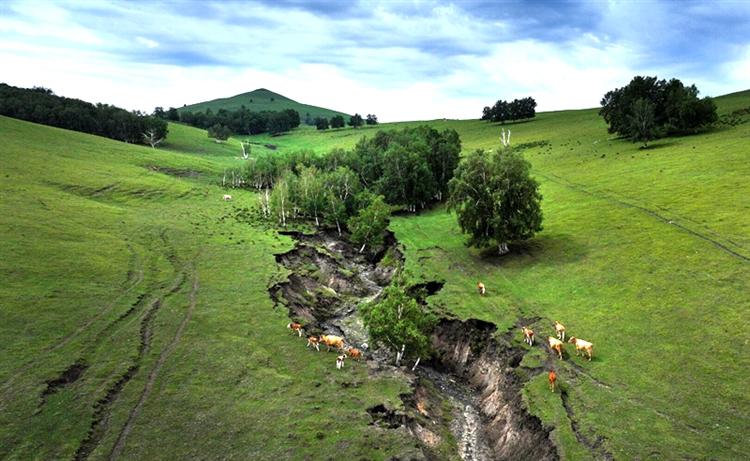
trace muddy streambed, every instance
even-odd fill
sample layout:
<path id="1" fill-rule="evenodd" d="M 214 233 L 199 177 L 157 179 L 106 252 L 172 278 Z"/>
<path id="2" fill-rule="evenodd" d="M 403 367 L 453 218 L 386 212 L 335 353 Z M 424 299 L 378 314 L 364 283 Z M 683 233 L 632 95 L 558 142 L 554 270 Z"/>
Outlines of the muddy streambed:
<path id="1" fill-rule="evenodd" d="M 435 356 L 418 367 L 414 373 L 393 367 L 393 356 L 385 351 L 366 350 L 367 364 L 371 373 L 405 373 L 412 383 L 413 393 L 402 397 L 405 411 L 390 410 L 381 405 L 367 410 L 373 418 L 373 424 L 393 428 L 404 426 L 421 442 L 425 459 L 443 459 L 445 434 L 452 434 L 458 452 L 451 455 L 466 461 L 482 461 L 512 459 L 555 460 L 558 456 L 547 430 L 543 428 L 538 419 L 526 413 L 521 401 L 522 374 L 513 373 L 523 357 L 523 349 L 511 347 L 510 338 L 495 334 L 495 325 L 475 320 L 462 321 L 445 319 L 439 323 L 432 338 Z M 332 334 L 343 336 L 348 344 L 360 347 L 368 342 L 367 332 L 357 313 L 357 307 L 362 303 L 377 299 L 403 263 L 403 257 L 392 233 L 387 236 L 385 247 L 376 255 L 367 257 L 334 232 L 323 231 L 316 234 L 286 233 L 297 241 L 291 251 L 276 256 L 277 262 L 292 272 L 287 279 L 271 287 L 268 291 L 275 302 L 288 308 L 290 317 L 305 324 L 307 335 Z M 428 295 L 440 288 L 442 284 L 427 284 Z M 443 417 L 437 417 L 432 408 L 445 408 Z"/>

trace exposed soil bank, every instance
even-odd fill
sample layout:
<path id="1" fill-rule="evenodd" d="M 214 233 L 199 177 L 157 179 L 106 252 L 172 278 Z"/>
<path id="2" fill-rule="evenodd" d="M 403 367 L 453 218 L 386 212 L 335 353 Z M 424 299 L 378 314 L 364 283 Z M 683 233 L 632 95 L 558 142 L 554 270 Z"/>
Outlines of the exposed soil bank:
<path id="1" fill-rule="evenodd" d="M 495 459 L 517 460 L 521 459 L 540 460 L 554 460 L 559 459 L 556 449 L 549 437 L 549 431 L 543 427 L 540 420 L 526 411 L 522 403 L 521 390 L 525 380 L 521 378 L 525 373 L 519 374 L 515 372 L 525 354 L 524 349 L 511 346 L 510 338 L 493 336 L 497 328 L 493 324 L 477 320 L 443 320 L 436 329 L 432 339 L 437 356 L 431 364 L 435 369 L 452 374 L 470 385 L 478 394 L 478 406 L 484 421 L 483 431 L 494 453 Z"/>
<path id="2" fill-rule="evenodd" d="M 426 459 L 444 459 L 445 434 L 453 434 L 460 459 L 467 461 L 484 461 L 509 459 L 556 460 L 558 456 L 554 445 L 538 419 L 525 411 L 521 398 L 522 380 L 514 371 L 523 357 L 524 349 L 512 347 L 509 338 L 494 338 L 496 327 L 492 324 L 475 320 L 441 320 L 431 339 L 437 355 L 412 373 L 413 393 L 402 397 L 406 411 L 397 411 L 378 405 L 367 410 L 373 418 L 373 424 L 389 428 L 407 427 L 421 443 Z M 367 333 L 356 311 L 358 304 L 376 299 L 404 261 L 393 234 L 389 234 L 385 247 L 371 258 L 359 254 L 356 248 L 333 232 L 324 231 L 314 235 L 286 233 L 297 240 L 295 248 L 276 257 L 277 261 L 292 272 L 288 279 L 271 287 L 269 293 L 276 303 L 286 305 L 292 318 L 306 324 L 306 334 L 334 333 L 345 337 L 348 344 L 358 346 L 367 341 Z M 374 372 L 394 371 L 392 356 L 383 351 L 368 355 L 368 364 Z M 442 288 L 442 282 L 430 282 L 409 289 L 413 295 L 430 296 Z"/>

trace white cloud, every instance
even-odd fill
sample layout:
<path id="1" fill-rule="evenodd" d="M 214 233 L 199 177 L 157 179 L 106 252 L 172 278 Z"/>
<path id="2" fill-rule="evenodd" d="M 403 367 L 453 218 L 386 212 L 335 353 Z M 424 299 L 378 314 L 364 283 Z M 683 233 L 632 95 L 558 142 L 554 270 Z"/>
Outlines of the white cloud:
<path id="1" fill-rule="evenodd" d="M 151 49 L 159 47 L 159 43 L 155 41 L 141 36 L 137 36 L 136 38 L 136 42 L 140 43 L 146 47 Z"/>
<path id="2" fill-rule="evenodd" d="M 13 14 L 0 16 L 0 80 L 19 86 L 45 85 L 62 95 L 149 111 L 156 106 L 176 106 L 229 96 L 263 86 L 302 102 L 354 113 L 375 113 L 383 121 L 443 118 L 479 118 L 482 107 L 500 99 L 534 96 L 542 110 L 596 107 L 605 91 L 626 84 L 634 74 L 678 76 L 688 83 L 695 82 L 704 93 L 715 95 L 745 88 L 750 80 L 750 46 L 746 45 L 712 69 L 722 76 L 689 72 L 700 67 L 686 59 L 660 65 L 643 65 L 656 61 L 641 34 L 654 22 L 643 20 L 644 14 L 657 14 L 657 21 L 664 21 L 662 6 L 649 6 L 643 11 L 621 3 L 601 4 L 601 26 L 590 30 L 566 29 L 565 39 L 508 37 L 521 29 L 513 17 L 485 19 L 462 11 L 460 2 L 452 6 L 420 1 L 400 11 L 395 3 L 374 4 L 366 14 L 330 17 L 298 9 L 248 4 L 239 9 L 235 5 L 222 3 L 200 4 L 201 11 L 188 14 L 173 3 L 155 3 L 147 10 L 129 3 L 10 3 Z M 661 39 L 678 35 L 680 30 L 667 33 L 655 32 Z M 631 30 L 632 22 L 641 26 Z"/>

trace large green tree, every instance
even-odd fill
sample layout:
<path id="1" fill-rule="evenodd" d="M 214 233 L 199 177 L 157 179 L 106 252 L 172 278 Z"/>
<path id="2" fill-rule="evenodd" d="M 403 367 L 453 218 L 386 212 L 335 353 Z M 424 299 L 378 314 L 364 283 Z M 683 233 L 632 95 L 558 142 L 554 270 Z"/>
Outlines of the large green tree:
<path id="1" fill-rule="evenodd" d="M 384 295 L 379 302 L 366 305 L 361 310 L 363 320 L 375 345 L 382 344 L 396 354 L 396 365 L 398 366 L 404 356 L 416 357 L 415 369 L 422 357 L 429 355 L 430 351 L 430 342 L 429 337 L 438 319 L 431 313 L 425 310 L 399 286 L 393 285 L 385 289 Z"/>
<path id="2" fill-rule="evenodd" d="M 366 206 L 361 208 L 356 216 L 351 217 L 347 224 L 350 230 L 352 242 L 362 246 L 359 251 L 361 254 L 368 245 L 372 249 L 382 246 L 384 233 L 388 225 L 391 209 L 382 196 L 378 195 L 369 199 L 370 203 Z"/>
<path id="3" fill-rule="evenodd" d="M 464 233 L 469 234 L 468 246 L 485 247 L 496 243 L 500 254 L 508 253 L 508 242 L 526 240 L 542 229 L 541 195 L 538 190 L 539 185 L 530 175 L 530 164 L 518 153 L 506 149 L 490 155 L 481 150 L 474 151 L 460 164 L 453 179 L 449 182 L 450 196 L 448 204 L 450 209 L 456 212 L 459 225 Z"/>
<path id="4" fill-rule="evenodd" d="M 695 85 L 685 86 L 679 79 L 659 80 L 655 77 L 636 76 L 624 87 L 607 92 L 602 99 L 599 113 L 609 126 L 607 130 L 640 142 L 641 138 L 636 132 L 640 126 L 633 123 L 635 109 L 643 111 L 645 106 L 642 102 L 637 106 L 638 100 L 647 100 L 653 107 L 654 128 L 653 133 L 656 137 L 694 132 L 709 125 L 717 120 L 716 106 L 711 98 L 698 98 L 698 90 Z"/>

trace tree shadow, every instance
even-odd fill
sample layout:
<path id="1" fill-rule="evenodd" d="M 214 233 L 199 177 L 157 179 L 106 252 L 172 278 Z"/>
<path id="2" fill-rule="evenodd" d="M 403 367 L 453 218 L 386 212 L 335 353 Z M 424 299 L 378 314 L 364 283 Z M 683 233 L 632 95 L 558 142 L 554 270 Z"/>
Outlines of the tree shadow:
<path id="1" fill-rule="evenodd" d="M 647 146 L 640 146 L 638 151 L 651 151 L 673 146 L 679 143 L 673 140 L 669 141 L 659 142 L 650 144 Z"/>
<path id="2" fill-rule="evenodd" d="M 490 247 L 479 250 L 477 255 L 483 263 L 498 266 L 518 264 L 531 265 L 539 264 L 552 265 L 563 265 L 578 262 L 588 255 L 588 248 L 582 240 L 572 235 L 566 234 L 544 234 L 526 241 L 509 244 L 509 253 L 499 256 L 497 247 Z"/>
<path id="3" fill-rule="evenodd" d="M 529 118 L 531 119 L 526 119 L 513 121 L 497 122 L 490 122 L 491 125 L 499 127 L 511 126 L 528 123 L 537 121 L 537 119 L 535 118 Z"/>

